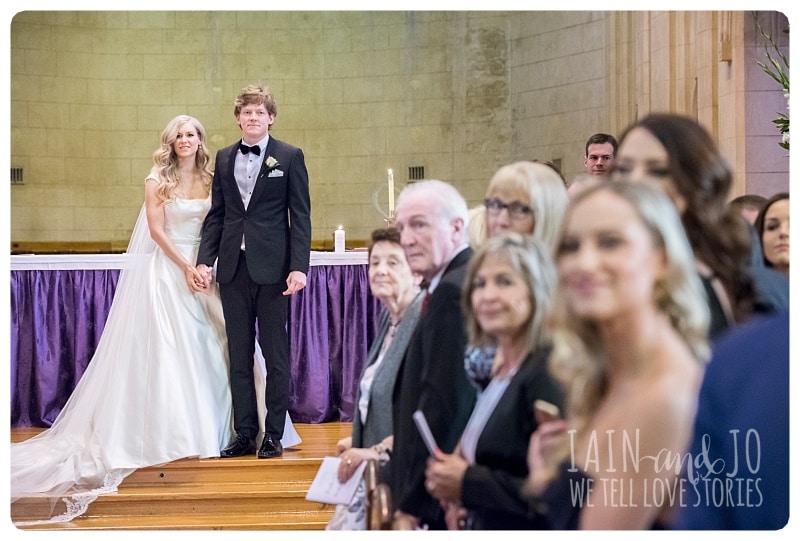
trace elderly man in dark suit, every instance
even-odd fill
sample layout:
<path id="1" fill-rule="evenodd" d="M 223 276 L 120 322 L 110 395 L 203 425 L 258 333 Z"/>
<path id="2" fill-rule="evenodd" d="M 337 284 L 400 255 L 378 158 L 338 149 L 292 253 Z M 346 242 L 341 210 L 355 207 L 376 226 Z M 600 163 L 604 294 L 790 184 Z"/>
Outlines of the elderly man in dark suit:
<path id="1" fill-rule="evenodd" d="M 289 401 L 290 371 L 288 337 L 286 329 L 288 296 L 305 287 L 310 255 L 310 202 L 307 171 L 302 150 L 271 137 L 269 131 L 277 113 L 274 97 L 268 88 L 258 85 L 243 88 L 234 103 L 234 116 L 242 131 L 242 141 L 222 149 L 216 154 L 211 207 L 205 219 L 196 265 L 205 278 L 205 288 L 210 284 L 212 266 L 217 262 L 217 273 L 228 341 L 235 436 L 230 445 L 221 451 L 222 458 L 254 454 L 259 425 L 253 367 L 257 323 L 259 340 L 267 370 L 266 393 L 266 415 L 263 441 L 258 453 L 259 459 L 282 456 L 281 443 Z"/>
<path id="2" fill-rule="evenodd" d="M 447 453 L 453 452 L 473 408 L 476 394 L 467 377 L 463 364 L 466 336 L 460 301 L 462 283 L 472 250 L 468 246 L 468 210 L 464 199 L 453 186 L 437 180 L 428 180 L 409 185 L 399 196 L 396 211 L 396 225 L 401 234 L 401 242 L 412 270 L 423 277 L 428 284 L 421 314 L 398 373 L 393 395 L 394 448 L 390 465 L 390 482 L 395 510 L 395 527 L 401 529 L 419 527 L 446 529 L 442 507 L 425 489 L 425 470 L 428 453 L 411 416 L 417 408 L 424 413 L 440 449 Z"/>

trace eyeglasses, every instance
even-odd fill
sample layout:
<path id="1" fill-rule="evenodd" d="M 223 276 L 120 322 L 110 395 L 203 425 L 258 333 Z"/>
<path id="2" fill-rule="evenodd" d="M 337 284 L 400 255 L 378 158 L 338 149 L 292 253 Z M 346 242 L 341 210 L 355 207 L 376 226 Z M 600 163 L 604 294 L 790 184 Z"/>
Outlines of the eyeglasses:
<path id="1" fill-rule="evenodd" d="M 518 201 L 514 201 L 510 203 L 505 203 L 497 198 L 491 198 L 489 199 L 485 199 L 484 204 L 489 214 L 496 215 L 500 213 L 503 209 L 507 209 L 510 217 L 513 219 L 522 219 L 533 214 L 533 208 Z"/>

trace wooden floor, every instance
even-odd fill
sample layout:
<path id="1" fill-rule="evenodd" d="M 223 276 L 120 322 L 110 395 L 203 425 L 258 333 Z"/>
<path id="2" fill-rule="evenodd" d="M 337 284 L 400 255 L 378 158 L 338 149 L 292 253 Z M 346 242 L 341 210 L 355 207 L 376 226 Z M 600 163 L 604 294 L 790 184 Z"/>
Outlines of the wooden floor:
<path id="1" fill-rule="evenodd" d="M 305 495 L 323 458 L 333 454 L 337 441 L 351 433 L 351 423 L 326 423 L 322 424 L 294 424 L 302 440 L 296 447 L 284 449 L 283 458 L 260 460 L 253 455 L 234 459 L 183 459 L 171 463 L 138 470 L 125 479 L 117 493 L 102 497 L 91 504 L 85 514 L 68 523 L 60 524 L 17 527 L 21 529 L 104 530 L 323 530 L 333 512 L 333 506 L 306 501 Z M 14 522 L 31 521 L 42 517 L 49 510 L 50 502 L 43 498 L 25 498 L 11 504 L 11 517 Z M 22 441 L 38 433 L 42 429 L 11 429 L 11 442 Z"/>

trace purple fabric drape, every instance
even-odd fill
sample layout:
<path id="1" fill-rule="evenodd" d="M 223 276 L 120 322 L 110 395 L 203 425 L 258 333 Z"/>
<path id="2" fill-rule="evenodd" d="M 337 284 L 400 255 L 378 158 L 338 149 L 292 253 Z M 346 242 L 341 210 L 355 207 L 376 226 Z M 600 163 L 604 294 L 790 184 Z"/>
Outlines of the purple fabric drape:
<path id="1" fill-rule="evenodd" d="M 375 333 L 380 304 L 370 293 L 365 265 L 351 266 L 316 266 L 311 268 L 306 288 L 294 296 L 290 305 L 289 332 L 292 361 L 292 385 L 290 413 L 295 422 L 319 423 L 338 420 L 351 421 L 354 410 L 358 380 L 365 361 L 367 352 Z"/>
<path id="2" fill-rule="evenodd" d="M 58 414 L 88 365 L 104 327 L 119 275 L 119 270 L 103 270 L 11 271 L 11 363 L 11 412 L 12 426 L 50 426 Z"/>
<path id="3" fill-rule="evenodd" d="M 62 408 L 90 361 L 103 330 L 119 275 L 119 270 L 40 270 L 11 272 L 11 363 L 11 427 L 49 427 Z M 289 410 L 294 422 L 315 423 L 352 420 L 358 380 L 373 336 L 381 304 L 370 294 L 366 265 L 320 266 L 310 267 L 306 289 L 291 297 L 289 309 L 289 331 L 292 379 Z"/>

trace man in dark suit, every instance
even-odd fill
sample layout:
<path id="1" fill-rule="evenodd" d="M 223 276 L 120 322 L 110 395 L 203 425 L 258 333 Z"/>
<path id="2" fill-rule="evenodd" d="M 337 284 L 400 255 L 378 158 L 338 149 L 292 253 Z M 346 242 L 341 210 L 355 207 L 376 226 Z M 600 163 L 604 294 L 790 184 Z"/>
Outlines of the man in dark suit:
<path id="1" fill-rule="evenodd" d="M 421 527 L 443 530 L 446 526 L 441 506 L 426 490 L 424 483 L 428 452 L 412 418 L 414 411 L 418 409 L 424 413 L 440 449 L 448 454 L 454 451 L 472 410 L 476 394 L 467 377 L 464 367 L 466 336 L 460 301 L 462 284 L 467 264 L 472 252 L 468 245 L 468 208 L 463 198 L 455 188 L 441 181 L 429 180 L 410 185 L 399 196 L 396 211 L 396 225 L 401 234 L 401 242 L 412 270 L 423 277 L 428 284 L 427 298 L 423 302 L 422 312 L 398 373 L 393 395 L 394 444 L 390 470 L 390 482 L 395 513 L 395 527 L 402 529 Z"/>
<path id="2" fill-rule="evenodd" d="M 263 441 L 258 453 L 259 459 L 282 456 L 281 443 L 289 401 L 290 371 L 288 337 L 286 329 L 288 297 L 305 286 L 310 256 L 310 202 L 307 171 L 302 150 L 271 137 L 268 133 L 277 113 L 274 97 L 268 88 L 258 85 L 244 87 L 234 102 L 234 116 L 242 131 L 242 141 L 222 149 L 216 154 L 211 207 L 204 222 L 196 265 L 205 278 L 205 288 L 210 285 L 212 267 L 217 261 L 217 273 L 228 341 L 235 436 L 230 445 L 220 452 L 223 458 L 254 454 L 259 427 L 253 367 L 257 323 L 259 340 L 267 370 L 266 393 L 266 416 Z"/>

